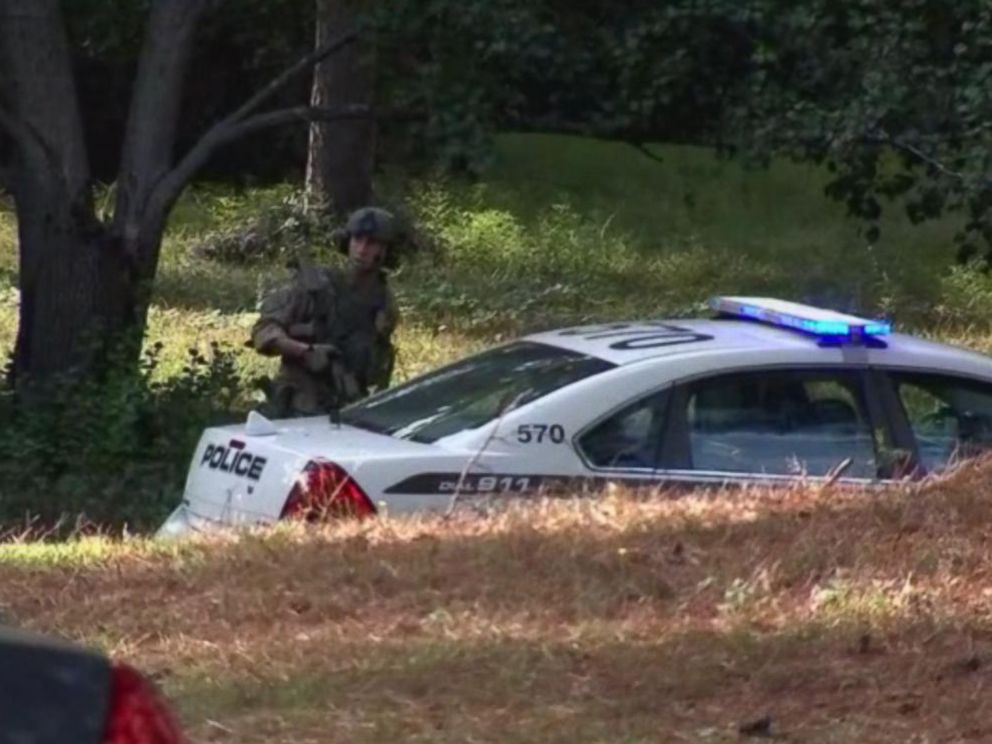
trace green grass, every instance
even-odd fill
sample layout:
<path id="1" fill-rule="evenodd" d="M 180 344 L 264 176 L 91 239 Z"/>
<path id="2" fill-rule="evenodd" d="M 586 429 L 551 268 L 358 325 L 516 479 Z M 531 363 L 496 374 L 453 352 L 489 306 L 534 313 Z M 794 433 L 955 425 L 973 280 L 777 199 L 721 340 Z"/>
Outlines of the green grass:
<path id="1" fill-rule="evenodd" d="M 488 177 L 494 205 L 533 221 L 551 204 L 564 202 L 595 223 L 632 237 L 634 244 L 652 253 L 670 253 L 700 246 L 780 268 L 805 293 L 821 293 L 871 306 L 879 301 L 871 285 L 886 280 L 908 295 L 934 292 L 933 278 L 942 274 L 954 256 L 953 236 L 958 222 L 950 220 L 912 226 L 897 203 L 885 211 L 880 240 L 870 247 L 861 235 L 862 224 L 845 216 L 844 207 L 823 195 L 829 174 L 812 166 L 777 161 L 768 170 L 755 170 L 718 158 L 709 151 L 687 147 L 653 147 L 664 162 L 654 162 L 627 145 L 571 138 L 527 135 L 503 138 L 494 170 Z"/>

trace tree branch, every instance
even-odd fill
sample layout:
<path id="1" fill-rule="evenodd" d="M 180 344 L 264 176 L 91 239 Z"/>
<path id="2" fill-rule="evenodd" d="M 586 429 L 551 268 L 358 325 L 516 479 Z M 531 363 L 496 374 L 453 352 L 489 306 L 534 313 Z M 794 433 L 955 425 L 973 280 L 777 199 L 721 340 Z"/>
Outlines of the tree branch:
<path id="1" fill-rule="evenodd" d="M 210 130 L 155 187 L 148 204 L 149 218 L 159 214 L 164 215 L 178 197 L 186 185 L 219 147 L 259 130 L 294 122 L 331 121 L 372 117 L 374 113 L 365 105 L 347 105 L 335 108 L 317 108 L 301 106 L 277 110 L 256 115 L 225 126 L 217 125 Z"/>
<path id="2" fill-rule="evenodd" d="M 156 183 L 170 168 L 180 113 L 184 83 L 198 22 L 209 3 L 204 0 L 189 0 L 179 3 L 168 0 L 156 0 L 152 5 L 141 50 L 125 132 L 114 215 L 115 230 L 120 234 L 138 231 L 146 203 Z"/>
<path id="3" fill-rule="evenodd" d="M 318 116 L 319 110 L 304 106 L 275 111 L 249 118 L 251 114 L 294 78 L 357 39 L 357 31 L 349 31 L 330 40 L 302 58 L 279 74 L 237 109 L 212 126 L 175 166 L 160 178 L 151 191 L 142 214 L 142 229 L 161 224 L 167 211 L 178 197 L 184 187 L 217 148 L 231 140 L 262 128 L 301 119 L 306 120 L 355 117 L 355 110 L 327 111 Z"/>
<path id="4" fill-rule="evenodd" d="M 51 188 L 62 191 L 69 202 L 84 198 L 89 186 L 90 174 L 68 44 L 60 4 L 55 0 L 0 0 L 0 65 L 7 99 L 1 126 L 9 132 L 21 157 L 18 166 L 31 178 L 46 181 Z"/>
<path id="5" fill-rule="evenodd" d="M 295 122 L 334 121 L 348 119 L 364 119 L 373 117 L 370 107 L 360 104 L 350 104 L 338 107 L 326 108 L 300 106 L 263 113 L 247 118 L 224 132 L 219 144 L 223 144 L 242 137 L 262 129 Z"/>
<path id="6" fill-rule="evenodd" d="M 867 134 L 866 141 L 872 144 L 882 144 L 887 145 L 914 158 L 923 164 L 944 176 L 962 182 L 968 181 L 969 177 L 965 174 L 951 169 L 943 162 L 914 145 L 893 137 L 886 132 L 879 130 Z M 992 177 L 977 178 L 977 182 L 984 190 L 992 190 Z"/>
<path id="7" fill-rule="evenodd" d="M 297 76 L 309 70 L 317 64 L 357 39 L 357 31 L 349 31 L 334 38 L 301 59 L 278 75 L 240 107 L 229 115 L 215 126 L 228 126 L 244 119 L 255 111 L 265 102 Z"/>

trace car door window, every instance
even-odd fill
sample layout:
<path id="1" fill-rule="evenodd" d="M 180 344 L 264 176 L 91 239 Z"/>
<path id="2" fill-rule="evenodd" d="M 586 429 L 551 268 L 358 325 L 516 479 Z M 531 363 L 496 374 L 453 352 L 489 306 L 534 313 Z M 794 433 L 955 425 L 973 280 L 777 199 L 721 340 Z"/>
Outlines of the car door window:
<path id="1" fill-rule="evenodd" d="M 874 438 L 862 391 L 861 379 L 858 373 L 809 371 L 768 371 L 731 374 L 693 382 L 687 386 L 685 416 L 692 470 L 787 475 L 826 475 L 848 460 L 849 464 L 843 471 L 843 476 L 874 478 L 877 474 Z"/>
<path id="2" fill-rule="evenodd" d="M 646 397 L 609 416 L 580 437 L 579 448 L 589 464 L 596 468 L 628 469 L 639 470 L 656 468 L 660 450 L 660 439 L 667 391 Z"/>
<path id="3" fill-rule="evenodd" d="M 929 471 L 939 470 L 963 457 L 974 455 L 992 448 L 992 385 L 937 375 L 893 373 L 892 377 L 898 394 L 917 443 L 921 464 Z"/>

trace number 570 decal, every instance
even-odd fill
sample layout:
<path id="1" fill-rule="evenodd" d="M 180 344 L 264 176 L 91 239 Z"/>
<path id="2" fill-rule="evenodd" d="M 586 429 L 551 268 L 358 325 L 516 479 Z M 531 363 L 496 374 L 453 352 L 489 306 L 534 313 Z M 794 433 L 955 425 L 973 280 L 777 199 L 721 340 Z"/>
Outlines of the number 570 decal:
<path id="1" fill-rule="evenodd" d="M 517 430 L 517 438 L 519 442 L 524 444 L 537 443 L 542 443 L 546 441 L 556 444 L 562 444 L 565 440 L 565 431 L 562 425 L 556 424 L 549 425 L 545 424 L 532 424 L 530 425 L 520 425 Z"/>

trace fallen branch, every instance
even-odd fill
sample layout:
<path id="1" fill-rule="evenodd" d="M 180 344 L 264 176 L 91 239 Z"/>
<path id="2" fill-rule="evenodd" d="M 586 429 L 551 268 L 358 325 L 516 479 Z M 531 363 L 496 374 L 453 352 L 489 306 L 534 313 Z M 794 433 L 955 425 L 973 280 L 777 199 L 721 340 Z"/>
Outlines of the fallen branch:
<path id="1" fill-rule="evenodd" d="M 213 129 L 227 127 L 244 119 L 251 114 L 298 75 L 307 71 L 333 54 L 354 42 L 358 36 L 356 31 L 349 31 L 330 40 L 320 47 L 296 62 L 274 78 L 240 107 L 222 120 Z"/>
<path id="2" fill-rule="evenodd" d="M 662 157 L 652 152 L 643 143 L 637 142 L 629 141 L 626 143 L 645 157 L 659 163 L 664 163 L 665 161 Z"/>

